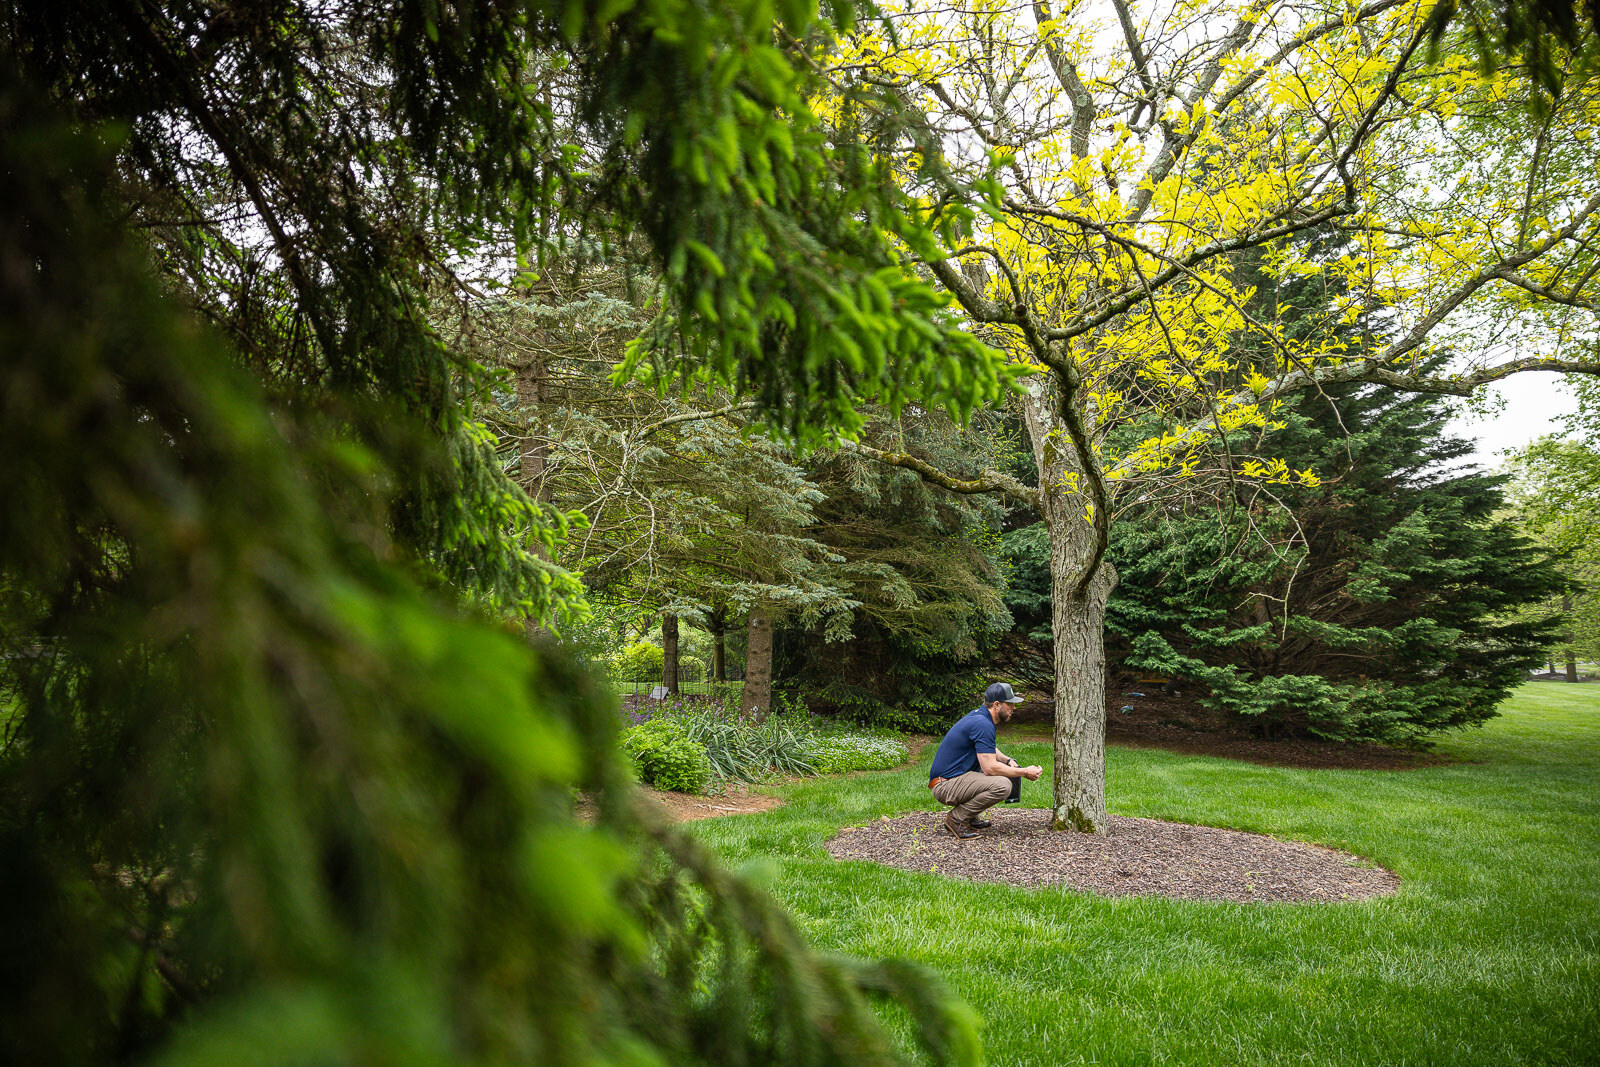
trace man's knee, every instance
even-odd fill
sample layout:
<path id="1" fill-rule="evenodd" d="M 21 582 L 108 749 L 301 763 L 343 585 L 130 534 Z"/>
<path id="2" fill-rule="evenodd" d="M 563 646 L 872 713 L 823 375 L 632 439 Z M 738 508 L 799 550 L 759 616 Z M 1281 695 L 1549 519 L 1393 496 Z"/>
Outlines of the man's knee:
<path id="1" fill-rule="evenodd" d="M 984 784 L 984 795 L 987 797 L 1008 798 L 1011 792 L 1011 779 L 1001 776 L 986 776 L 990 779 Z"/>

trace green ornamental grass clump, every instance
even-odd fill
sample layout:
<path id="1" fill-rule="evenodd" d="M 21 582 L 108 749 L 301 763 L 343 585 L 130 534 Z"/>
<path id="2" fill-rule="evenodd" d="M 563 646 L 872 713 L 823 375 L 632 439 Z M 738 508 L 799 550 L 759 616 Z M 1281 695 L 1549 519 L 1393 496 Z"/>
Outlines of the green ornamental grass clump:
<path id="1" fill-rule="evenodd" d="M 661 708 L 654 718 L 622 730 L 622 747 L 631 759 L 639 779 L 659 789 L 702 793 L 715 783 L 751 783 L 779 776 L 804 777 L 897 767 L 909 757 L 905 746 L 893 735 L 855 731 L 819 733 L 802 706 L 790 707 L 786 713 L 757 720 L 743 717 L 733 703 L 682 702 Z"/>
<path id="2" fill-rule="evenodd" d="M 690 738 L 681 722 L 671 718 L 659 718 L 624 730 L 621 736 L 622 747 L 631 760 L 640 779 L 659 789 L 692 793 L 704 793 L 712 773 L 712 766 L 703 745 Z"/>

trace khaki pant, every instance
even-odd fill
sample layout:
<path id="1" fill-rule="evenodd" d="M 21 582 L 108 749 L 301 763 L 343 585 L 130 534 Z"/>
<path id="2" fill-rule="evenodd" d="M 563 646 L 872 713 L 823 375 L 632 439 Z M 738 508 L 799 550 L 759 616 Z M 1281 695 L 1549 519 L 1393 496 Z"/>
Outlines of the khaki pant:
<path id="1" fill-rule="evenodd" d="M 968 822 L 989 808 L 1007 799 L 1011 792 L 1011 780 L 1004 776 L 984 774 L 980 771 L 970 771 L 956 777 L 943 780 L 931 790 L 939 803 L 953 807 L 952 816 L 963 822 Z"/>

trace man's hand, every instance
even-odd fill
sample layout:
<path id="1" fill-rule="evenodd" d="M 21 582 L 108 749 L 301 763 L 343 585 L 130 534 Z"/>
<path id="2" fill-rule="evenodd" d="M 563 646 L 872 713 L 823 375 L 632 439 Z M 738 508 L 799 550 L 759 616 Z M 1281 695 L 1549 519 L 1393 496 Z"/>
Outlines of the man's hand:
<path id="1" fill-rule="evenodd" d="M 1020 767 L 1014 759 L 999 753 L 978 753 L 979 770 L 985 774 L 1013 778 L 1026 778 L 1036 781 L 1043 774 L 1040 766 Z"/>

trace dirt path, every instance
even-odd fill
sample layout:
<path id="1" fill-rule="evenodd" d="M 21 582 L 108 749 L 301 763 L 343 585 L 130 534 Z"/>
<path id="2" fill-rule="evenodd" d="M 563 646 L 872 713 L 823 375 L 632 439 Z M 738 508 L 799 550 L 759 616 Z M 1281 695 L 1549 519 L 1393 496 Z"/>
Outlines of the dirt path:
<path id="1" fill-rule="evenodd" d="M 676 823 L 764 811 L 783 806 L 781 798 L 749 792 L 749 786 L 730 785 L 725 795 L 711 796 L 662 791 L 647 787 L 641 787 L 642 792 L 661 806 Z"/>

